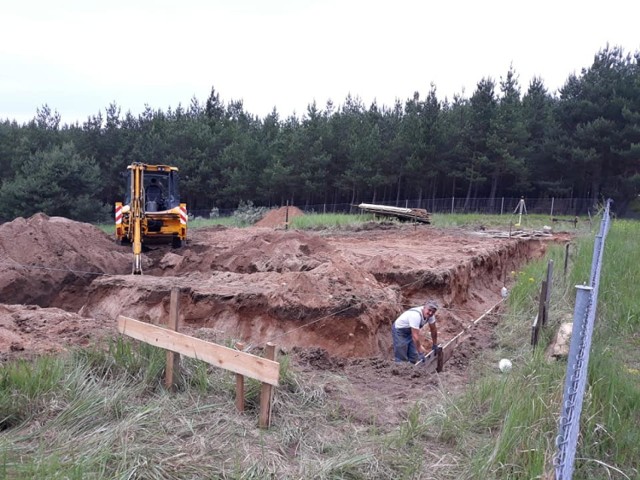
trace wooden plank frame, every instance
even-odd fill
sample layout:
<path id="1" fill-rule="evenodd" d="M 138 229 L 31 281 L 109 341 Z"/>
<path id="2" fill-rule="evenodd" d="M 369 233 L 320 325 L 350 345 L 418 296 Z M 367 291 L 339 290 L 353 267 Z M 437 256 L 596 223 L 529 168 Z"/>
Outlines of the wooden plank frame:
<path id="1" fill-rule="evenodd" d="M 123 334 L 158 347 L 166 349 L 188 357 L 204 361 L 213 365 L 274 386 L 278 386 L 279 378 L 279 362 L 260 357 L 199 339 L 121 315 L 117 317 L 118 331 Z"/>

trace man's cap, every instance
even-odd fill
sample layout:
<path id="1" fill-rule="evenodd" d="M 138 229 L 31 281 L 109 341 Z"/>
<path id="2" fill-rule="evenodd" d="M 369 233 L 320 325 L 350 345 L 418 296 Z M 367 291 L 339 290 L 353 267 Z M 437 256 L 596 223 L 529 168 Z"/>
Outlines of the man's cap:
<path id="1" fill-rule="evenodd" d="M 437 302 L 430 300 L 425 303 L 425 306 L 430 309 L 437 310 L 438 310 L 438 306 Z"/>

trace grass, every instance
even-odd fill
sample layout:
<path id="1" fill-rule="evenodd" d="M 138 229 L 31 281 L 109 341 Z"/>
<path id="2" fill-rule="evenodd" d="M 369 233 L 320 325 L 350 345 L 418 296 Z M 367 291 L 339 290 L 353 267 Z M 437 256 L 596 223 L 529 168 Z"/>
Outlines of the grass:
<path id="1" fill-rule="evenodd" d="M 575 217 L 554 217 L 562 221 L 553 222 L 548 215 L 533 214 L 523 216 L 522 220 L 516 215 L 509 214 L 499 215 L 467 214 L 431 214 L 431 225 L 438 228 L 469 227 L 508 230 L 524 229 L 529 230 L 542 230 L 544 226 L 551 226 L 554 231 L 563 231 L 577 233 L 584 233 L 592 230 L 592 221 L 588 218 L 580 218 L 576 226 L 572 222 Z M 293 217 L 289 221 L 289 228 L 303 230 L 354 228 L 370 222 L 401 223 L 392 217 L 377 217 L 371 214 L 317 213 L 308 213 L 302 216 Z M 237 215 L 207 219 L 198 217 L 189 221 L 189 229 L 197 229 L 219 225 L 238 228 L 250 226 L 251 222 L 244 215 Z M 114 235 L 115 229 L 114 224 L 99 224 L 95 225 L 109 235 Z"/>
<path id="2" fill-rule="evenodd" d="M 137 342 L 118 339 L 101 348 L 82 349 L 65 356 L 0 364 L 0 478 L 23 479 L 39 478 L 260 479 L 400 479 L 423 478 L 456 479 L 538 479 L 551 472 L 566 362 L 547 360 L 543 351 L 559 321 L 572 313 L 576 285 L 589 280 L 593 239 L 584 235 L 571 248 L 570 272 L 565 280 L 562 269 L 565 248 L 550 248 L 548 258 L 530 264 L 512 275 L 508 304 L 495 335 L 495 345 L 470 367 L 473 380 L 466 392 L 454 398 L 446 394 L 418 401 L 394 429 L 355 421 L 327 395 L 327 381 L 333 389 L 350 389 L 344 377 L 309 378 L 292 369 L 288 356 L 281 357 L 281 384 L 274 398 L 272 429 L 257 429 L 259 384 L 247 382 L 247 413 L 234 414 L 235 376 L 194 359 L 183 358 L 183 376 L 176 393 L 168 394 L 162 386 L 166 357 L 162 350 Z M 616 220 L 607 238 L 596 327 L 574 479 L 639 478 L 637 460 L 640 456 L 640 324 L 636 287 L 640 269 L 637 247 L 640 224 Z M 550 323 L 542 332 L 541 345 L 533 353 L 529 344 L 530 325 L 538 307 L 537 294 L 550 257 L 555 264 Z M 435 227 L 446 221 L 448 226 L 503 225 L 503 220 L 471 217 L 466 220 L 433 216 Z M 515 368 L 508 374 L 500 374 L 496 367 L 499 358 L 511 358 Z"/>
<path id="3" fill-rule="evenodd" d="M 497 332 L 499 348 L 488 354 L 485 362 L 475 366 L 475 382 L 441 418 L 441 439 L 457 446 L 466 460 L 459 472 L 460 478 L 516 479 L 543 478 L 554 470 L 551 461 L 554 454 L 566 362 L 548 361 L 543 352 L 545 343 L 550 340 L 549 327 L 540 347 L 533 353 L 524 339 L 528 338 L 531 320 L 537 310 L 536 291 L 546 268 L 546 260 L 527 265 L 510 292 L 509 315 L 504 318 Z M 605 251 L 598 308 L 599 312 L 589 366 L 589 381 L 582 414 L 580 443 L 575 464 L 574 478 L 589 479 L 616 478 L 639 478 L 637 460 L 640 456 L 640 417 L 636 406 L 640 403 L 640 389 L 634 367 L 638 363 L 637 340 L 639 331 L 636 294 L 632 285 L 640 270 L 640 260 L 634 252 L 634 241 L 640 233 L 640 223 L 615 222 L 609 234 Z M 593 241 L 585 236 L 577 242 L 570 278 L 564 281 L 561 269 L 555 269 L 551 314 L 551 327 L 556 327 L 560 318 L 572 313 L 575 285 L 589 280 Z M 509 375 L 499 374 L 494 366 L 502 355 L 514 359 L 514 368 Z M 550 254 L 558 266 L 562 250 L 556 247 Z M 536 278 L 534 283 L 528 282 L 528 278 Z"/>
<path id="4" fill-rule="evenodd" d="M 105 478 L 268 478 L 278 472 L 277 478 L 349 478 L 350 473 L 376 462 L 368 453 L 354 455 L 351 448 L 334 448 L 353 441 L 353 430 L 348 428 L 336 436 L 334 427 L 345 422 L 333 409 L 325 409 L 326 394 L 322 385 L 302 381 L 290 370 L 287 356 L 281 359 L 282 381 L 273 407 L 276 423 L 270 431 L 256 429 L 259 389 L 257 382 L 247 382 L 247 413 L 243 415 L 230 414 L 234 409 L 235 375 L 191 359 L 183 359 L 183 381 L 176 394 L 168 394 L 161 386 L 165 355 L 160 349 L 120 339 L 103 349 L 84 349 L 66 357 L 42 358 L 31 365 L 24 361 L 0 366 L 3 393 L 15 402 L 3 402 L 3 406 L 12 405 L 12 422 L 4 422 L 0 442 L 0 478 Z"/>
<path id="5" fill-rule="evenodd" d="M 557 222 L 553 222 L 549 215 L 535 214 L 524 215 L 521 221 L 518 215 L 507 214 L 501 215 L 467 214 L 432 214 L 431 217 L 433 225 L 437 227 L 483 227 L 489 229 L 495 228 L 507 231 L 511 229 L 513 231 L 520 229 L 531 230 L 541 230 L 546 226 L 550 227 L 555 231 L 562 231 L 578 233 L 588 232 L 592 227 L 592 222 L 587 218 L 580 218 L 575 227 L 572 221 L 575 217 L 553 217 L 558 218 L 563 221 Z"/>
<path id="6" fill-rule="evenodd" d="M 188 224 L 189 228 L 195 229 L 217 225 L 232 227 L 242 227 L 247 225 L 235 217 L 230 216 L 228 217 L 218 217 L 209 219 L 199 218 L 189 220 Z"/>
<path id="7" fill-rule="evenodd" d="M 309 230 L 323 228 L 339 228 L 350 227 L 350 228 L 370 222 L 374 220 L 373 215 L 367 214 L 350 214 L 326 213 L 324 214 L 306 214 L 302 216 L 293 217 L 290 221 L 290 227 L 294 229 Z"/>

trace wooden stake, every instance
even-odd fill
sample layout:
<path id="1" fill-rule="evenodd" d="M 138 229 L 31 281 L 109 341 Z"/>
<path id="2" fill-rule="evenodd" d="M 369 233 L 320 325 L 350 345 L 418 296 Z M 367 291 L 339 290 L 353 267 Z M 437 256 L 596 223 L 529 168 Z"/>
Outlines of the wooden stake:
<path id="1" fill-rule="evenodd" d="M 179 377 L 180 373 L 180 354 L 172 351 L 168 350 L 166 356 L 166 364 L 165 387 L 170 390 L 175 390 L 177 381 L 175 377 Z M 170 303 L 168 329 L 177 332 L 178 330 L 179 308 L 178 296 L 179 290 L 176 288 L 172 288 L 170 296 Z"/>
<path id="2" fill-rule="evenodd" d="M 288 230 L 289 222 L 289 216 L 288 212 L 289 202 L 287 201 L 285 212 L 285 230 Z"/>
<path id="3" fill-rule="evenodd" d="M 272 386 L 266 383 L 262 383 L 260 398 L 259 428 L 268 428 L 270 424 L 271 404 Z M 265 358 L 274 361 L 275 359 L 275 345 L 270 342 L 266 344 L 265 351 Z"/>
<path id="4" fill-rule="evenodd" d="M 541 283 L 541 288 L 539 302 L 539 310 L 533 325 L 532 326 L 531 343 L 534 349 L 537 345 L 539 337 L 539 333 L 542 325 L 544 323 L 545 307 L 545 303 L 547 288 L 547 283 L 545 279 Z"/>
<path id="5" fill-rule="evenodd" d="M 245 391 L 244 376 L 236 372 L 236 407 L 237 411 L 241 413 L 244 412 L 245 402 Z M 235 346 L 237 350 L 242 351 L 244 350 L 244 344 L 240 342 L 236 342 Z"/>
<path id="6" fill-rule="evenodd" d="M 541 281 L 541 287 L 539 307 L 539 317 L 541 320 L 541 324 L 542 326 L 546 325 L 546 321 L 547 313 L 546 308 L 547 298 L 548 284 L 546 280 Z"/>
<path id="7" fill-rule="evenodd" d="M 553 285 L 553 277 L 554 263 L 553 259 L 549 259 L 548 264 L 546 280 L 546 286 L 545 299 L 544 310 L 543 325 L 546 325 L 549 316 L 550 304 L 551 297 Z"/>

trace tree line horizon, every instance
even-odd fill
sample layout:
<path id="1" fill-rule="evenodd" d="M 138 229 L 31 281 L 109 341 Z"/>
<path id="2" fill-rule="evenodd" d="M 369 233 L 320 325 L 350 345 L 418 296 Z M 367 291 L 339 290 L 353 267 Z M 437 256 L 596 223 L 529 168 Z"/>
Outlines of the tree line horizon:
<path id="1" fill-rule="evenodd" d="M 488 198 L 491 203 L 502 197 L 589 198 L 595 206 L 603 198 L 613 198 L 619 215 L 635 205 L 640 189 L 640 52 L 625 53 L 621 47 L 606 46 L 580 74 L 571 74 L 556 95 L 549 93 L 541 78 L 533 77 L 524 93 L 512 66 L 498 83 L 489 77 L 481 78 L 471 96 L 439 100 L 433 83 L 425 99 L 417 92 L 404 102 L 397 100 L 393 106 L 364 105 L 358 96 L 348 95 L 343 104 L 336 106 L 329 100 L 323 109 L 311 102 L 302 116 L 292 115 L 282 119 L 276 109 L 262 119 L 245 111 L 242 101 L 224 102 L 214 87 L 204 104 L 194 97 L 189 106 L 154 110 L 148 105 L 140 115 L 124 114 L 115 102 L 81 124 L 61 125 L 60 115 L 45 104 L 30 122 L 0 121 L 0 148 L 2 220 L 42 213 L 85 221 L 104 221 L 110 217 L 114 202 L 124 199 L 125 181 L 121 174 L 131 162 L 174 165 L 180 169 L 182 199 L 190 210 L 228 209 L 249 201 L 258 206 L 393 202 L 408 198 Z"/>

